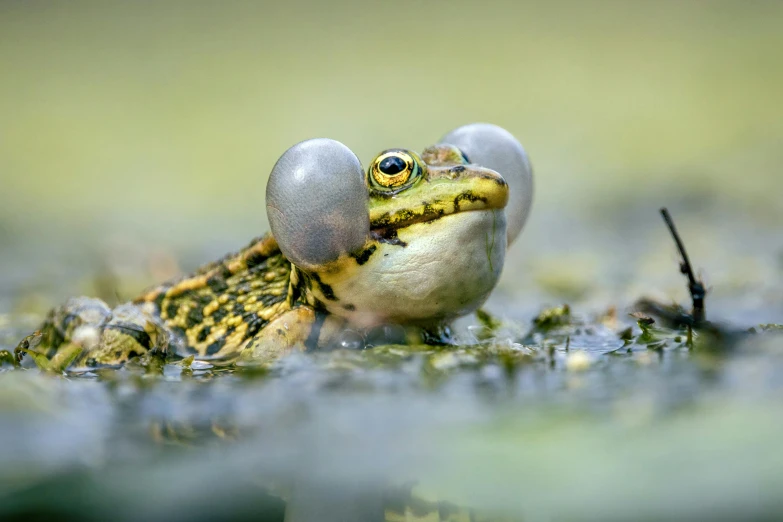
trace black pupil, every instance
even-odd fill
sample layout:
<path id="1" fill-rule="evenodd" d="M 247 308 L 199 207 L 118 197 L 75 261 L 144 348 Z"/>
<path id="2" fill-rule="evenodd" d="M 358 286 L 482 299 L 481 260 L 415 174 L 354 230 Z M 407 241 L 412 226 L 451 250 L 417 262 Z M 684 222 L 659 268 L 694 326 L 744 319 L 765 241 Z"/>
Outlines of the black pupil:
<path id="1" fill-rule="evenodd" d="M 379 165 L 379 170 L 383 173 L 387 175 L 395 175 L 403 171 L 407 168 L 407 163 L 403 159 L 398 156 L 389 156 L 381 161 Z"/>

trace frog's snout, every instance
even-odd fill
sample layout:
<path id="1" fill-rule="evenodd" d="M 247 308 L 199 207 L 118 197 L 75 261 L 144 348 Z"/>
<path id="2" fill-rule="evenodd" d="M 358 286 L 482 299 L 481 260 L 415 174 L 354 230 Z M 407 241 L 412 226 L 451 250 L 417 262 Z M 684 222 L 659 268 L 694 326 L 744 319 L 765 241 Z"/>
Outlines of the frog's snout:
<path id="1" fill-rule="evenodd" d="M 478 191 L 486 200 L 487 209 L 503 209 L 508 205 L 510 192 L 509 185 L 505 178 L 499 173 L 493 170 L 484 168 L 478 169 L 477 181 Z"/>
<path id="2" fill-rule="evenodd" d="M 442 169 L 430 169 L 430 182 L 437 182 L 438 178 L 446 178 L 461 189 L 454 198 L 454 212 L 468 210 L 491 210 L 504 209 L 508 204 L 510 191 L 508 182 L 501 174 L 494 170 L 476 165 L 459 165 L 448 168 Z"/>

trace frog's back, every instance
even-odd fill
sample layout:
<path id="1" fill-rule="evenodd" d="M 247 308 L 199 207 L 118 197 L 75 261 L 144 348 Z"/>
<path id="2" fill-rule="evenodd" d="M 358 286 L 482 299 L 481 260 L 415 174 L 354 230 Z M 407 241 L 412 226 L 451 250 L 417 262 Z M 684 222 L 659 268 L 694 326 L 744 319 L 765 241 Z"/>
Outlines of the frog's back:
<path id="1" fill-rule="evenodd" d="M 256 335 L 274 318 L 291 309 L 290 289 L 291 263 L 283 256 L 273 236 L 268 234 L 254 240 L 245 248 L 218 261 L 206 265 L 190 275 L 158 286 L 133 301 L 147 312 L 159 318 L 161 323 L 172 335 L 172 342 L 180 355 L 195 355 L 200 358 L 225 358 L 237 353 L 242 346 Z"/>

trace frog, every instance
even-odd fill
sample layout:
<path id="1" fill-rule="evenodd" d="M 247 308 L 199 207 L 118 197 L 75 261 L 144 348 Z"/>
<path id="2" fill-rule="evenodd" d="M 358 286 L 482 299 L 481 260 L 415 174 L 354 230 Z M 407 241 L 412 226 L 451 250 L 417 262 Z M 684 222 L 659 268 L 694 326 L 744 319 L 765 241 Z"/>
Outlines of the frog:
<path id="1" fill-rule="evenodd" d="M 223 364 L 258 361 L 269 363 L 295 351 L 311 351 L 346 345 L 346 338 L 364 342 L 371 332 L 394 330 L 405 342 L 444 344 L 451 342 L 451 322 L 481 308 L 496 285 L 504 265 L 507 249 L 518 237 L 529 215 L 533 193 L 533 172 L 526 150 L 510 132 L 491 123 L 472 123 L 455 129 L 419 153 L 405 148 L 385 149 L 364 168 L 356 155 L 343 143 L 323 137 L 300 142 L 283 153 L 272 169 L 266 185 L 266 209 L 270 230 L 241 249 L 188 274 L 158 285 L 114 309 L 95 297 L 75 297 L 50 311 L 35 336 L 28 336 L 16 351 L 20 358 L 29 352 L 40 366 L 58 370 L 120 366 L 139 357 L 189 358 Z"/>

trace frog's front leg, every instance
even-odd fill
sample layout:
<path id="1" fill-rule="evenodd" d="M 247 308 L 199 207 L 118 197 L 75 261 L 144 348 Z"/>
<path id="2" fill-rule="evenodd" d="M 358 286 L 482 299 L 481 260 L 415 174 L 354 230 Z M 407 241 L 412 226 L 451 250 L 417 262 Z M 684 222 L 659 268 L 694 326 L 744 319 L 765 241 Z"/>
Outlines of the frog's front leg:
<path id="1" fill-rule="evenodd" d="M 244 345 L 240 354 L 241 363 L 262 364 L 272 362 L 294 351 L 309 351 L 326 346 L 342 331 L 345 321 L 338 317 L 306 305 L 302 305 L 286 312 L 274 319 L 256 336 Z"/>
<path id="2" fill-rule="evenodd" d="M 148 354 L 167 354 L 170 336 L 155 318 L 136 305 L 124 304 L 112 310 L 100 299 L 81 297 L 68 300 L 65 304 L 52 310 L 41 328 L 39 349 L 21 348 L 20 352 L 30 354 L 38 366 L 45 370 L 61 371 L 70 366 L 80 367 L 111 366 L 123 364 L 133 357 Z"/>

